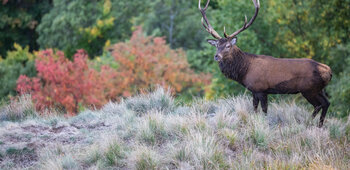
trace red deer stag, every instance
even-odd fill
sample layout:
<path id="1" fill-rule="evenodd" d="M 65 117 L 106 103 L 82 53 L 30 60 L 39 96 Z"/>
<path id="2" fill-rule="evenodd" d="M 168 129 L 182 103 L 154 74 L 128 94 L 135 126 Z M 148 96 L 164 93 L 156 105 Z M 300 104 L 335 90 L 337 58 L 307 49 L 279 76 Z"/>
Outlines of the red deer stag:
<path id="1" fill-rule="evenodd" d="M 282 59 L 264 55 L 249 54 L 240 50 L 236 45 L 237 40 L 236 36 L 247 28 L 252 25 L 258 14 L 260 6 L 259 0 L 252 0 L 255 7 L 255 14 L 247 24 L 247 17 L 245 17 L 245 21 L 243 26 L 231 35 L 227 35 L 224 28 L 224 39 L 214 30 L 206 16 L 206 11 L 208 7 L 210 0 L 208 0 L 204 8 L 201 8 L 201 0 L 199 0 L 199 9 L 202 15 L 202 23 L 204 27 L 215 39 L 211 39 L 207 40 L 211 45 L 216 47 L 217 51 L 214 58 L 218 63 L 223 74 L 228 78 L 236 81 L 253 93 L 253 103 L 254 109 L 256 112 L 260 101 L 262 109 L 267 115 L 267 94 L 293 94 L 300 93 L 314 106 L 314 110 L 312 116 L 315 117 L 322 108 L 322 112 L 320 118 L 319 127 L 323 126 L 324 121 L 328 108 L 330 104 L 325 95 L 323 89 L 329 82 L 332 76 L 332 72 L 329 66 L 317 62 L 311 59 Z"/>

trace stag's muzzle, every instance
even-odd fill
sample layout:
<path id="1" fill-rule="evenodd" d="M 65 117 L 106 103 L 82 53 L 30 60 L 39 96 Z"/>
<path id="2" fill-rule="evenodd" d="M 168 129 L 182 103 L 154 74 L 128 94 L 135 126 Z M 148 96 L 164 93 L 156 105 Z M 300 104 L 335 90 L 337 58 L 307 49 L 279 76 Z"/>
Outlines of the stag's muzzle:
<path id="1" fill-rule="evenodd" d="M 215 61 L 220 61 L 222 58 L 222 56 L 220 55 L 215 55 L 214 58 Z"/>

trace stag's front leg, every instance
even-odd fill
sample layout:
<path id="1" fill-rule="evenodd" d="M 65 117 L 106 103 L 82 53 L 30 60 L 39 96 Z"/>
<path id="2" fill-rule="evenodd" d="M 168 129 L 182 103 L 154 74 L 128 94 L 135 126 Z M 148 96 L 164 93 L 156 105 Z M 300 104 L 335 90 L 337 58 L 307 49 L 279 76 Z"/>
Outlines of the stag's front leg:
<path id="1" fill-rule="evenodd" d="M 261 103 L 261 105 L 262 109 L 265 114 L 266 115 L 267 115 L 268 103 L 267 104 L 268 100 L 267 94 L 263 93 L 260 93 L 262 94 L 258 94 L 260 95 L 258 96 Z"/>
<path id="2" fill-rule="evenodd" d="M 259 101 L 258 95 L 255 93 L 253 93 L 253 101 L 254 111 L 257 112 Z"/>

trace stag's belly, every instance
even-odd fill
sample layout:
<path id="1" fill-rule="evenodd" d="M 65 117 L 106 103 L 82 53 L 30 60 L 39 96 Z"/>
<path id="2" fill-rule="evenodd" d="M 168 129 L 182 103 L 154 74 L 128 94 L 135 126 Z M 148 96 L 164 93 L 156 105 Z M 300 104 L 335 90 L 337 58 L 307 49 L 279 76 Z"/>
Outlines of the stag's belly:
<path id="1" fill-rule="evenodd" d="M 295 94 L 300 92 L 304 90 L 304 88 L 299 86 L 297 82 L 299 82 L 298 79 L 292 79 L 290 80 L 284 81 L 279 83 L 272 87 L 267 88 L 266 90 L 261 90 L 265 93 L 274 94 Z"/>
<path id="2" fill-rule="evenodd" d="M 257 83 L 249 84 L 245 85 L 248 90 L 255 92 L 261 92 L 271 94 L 294 94 L 307 90 L 307 85 L 305 85 L 301 84 L 302 80 L 299 78 L 294 78 L 296 79 L 292 79 L 278 82 L 278 83 L 271 84 L 271 82 L 267 82 L 263 80 L 260 80 L 259 83 Z"/>

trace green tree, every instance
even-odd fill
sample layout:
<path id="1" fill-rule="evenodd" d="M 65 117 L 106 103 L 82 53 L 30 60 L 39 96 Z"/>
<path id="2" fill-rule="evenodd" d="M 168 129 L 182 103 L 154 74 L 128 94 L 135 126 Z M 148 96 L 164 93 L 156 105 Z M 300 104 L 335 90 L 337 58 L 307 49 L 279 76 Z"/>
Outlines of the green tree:
<path id="1" fill-rule="evenodd" d="M 281 52 L 280 56 L 283 57 L 311 58 L 327 64 L 334 64 L 342 61 L 342 58 L 334 58 L 330 52 L 335 49 L 337 45 L 348 43 L 350 36 L 350 0 L 334 0 L 330 1 L 326 0 L 310 0 L 310 1 L 294 0 L 290 1 L 284 0 L 278 1 L 270 1 L 266 3 L 268 10 L 268 17 L 265 18 L 274 28 L 275 35 L 273 44 L 278 47 Z M 344 65 L 339 67 L 331 67 L 335 73 L 339 73 L 343 69 Z"/>
<path id="2" fill-rule="evenodd" d="M 41 48 L 57 48 L 64 51 L 68 56 L 72 56 L 77 49 L 84 49 L 93 57 L 98 54 L 102 54 L 103 46 L 107 43 L 121 41 L 130 36 L 132 31 L 132 19 L 139 11 L 143 7 L 140 1 L 132 0 L 105 0 L 101 1 L 97 0 L 53 0 L 53 9 L 43 17 L 42 21 L 38 27 L 37 31 L 40 35 L 38 41 Z"/>
<path id="3" fill-rule="evenodd" d="M 81 40 L 82 36 L 79 31 L 80 31 L 84 28 L 91 26 L 95 23 L 99 16 L 101 16 L 102 12 L 99 8 L 102 5 L 96 0 L 91 0 L 87 1 L 83 0 L 53 0 L 53 7 L 49 13 L 45 14 L 42 20 L 37 29 L 37 31 L 39 34 L 38 42 L 41 48 L 56 48 L 61 49 L 68 53 L 68 56 L 71 56 L 77 48 L 82 48 L 78 42 Z"/>
<path id="4" fill-rule="evenodd" d="M 142 1 L 138 0 L 112 0 L 112 5 L 111 14 L 115 19 L 115 26 L 108 32 L 108 36 L 112 37 L 111 38 L 112 43 L 121 42 L 127 40 L 131 37 L 132 33 L 132 32 L 136 30 L 135 26 L 139 26 L 136 23 L 136 17 L 140 15 L 143 15 L 145 10 L 150 11 L 149 6 L 150 4 L 145 0 Z"/>
<path id="5" fill-rule="evenodd" d="M 204 40 L 205 36 L 205 32 L 202 31 L 202 27 L 200 21 L 200 14 L 197 7 L 197 1 L 179 0 L 156 0 L 148 3 L 150 8 L 146 12 L 138 17 L 137 16 L 136 24 L 142 25 L 146 32 L 149 34 L 157 36 L 163 36 L 167 37 L 167 43 L 173 48 L 196 49 L 200 49 L 201 45 Z"/>
<path id="6" fill-rule="evenodd" d="M 35 31 L 36 27 L 40 22 L 43 15 L 50 9 L 52 1 L 50 0 L 29 0 L 13 1 L 3 0 L 0 6 L 0 55 L 5 56 L 7 50 L 13 50 L 13 44 L 17 43 L 23 46 L 29 45 L 30 51 L 38 49 L 38 45 L 36 41 L 39 35 Z"/>

